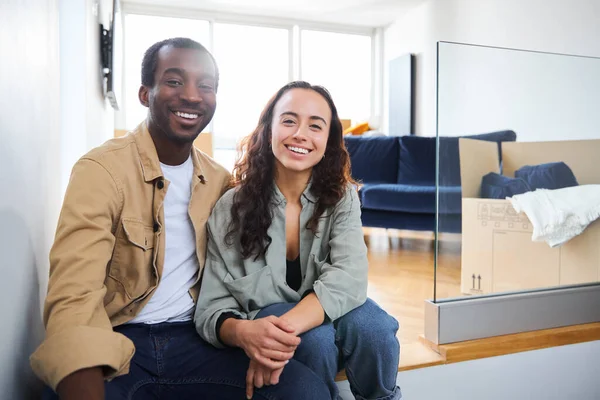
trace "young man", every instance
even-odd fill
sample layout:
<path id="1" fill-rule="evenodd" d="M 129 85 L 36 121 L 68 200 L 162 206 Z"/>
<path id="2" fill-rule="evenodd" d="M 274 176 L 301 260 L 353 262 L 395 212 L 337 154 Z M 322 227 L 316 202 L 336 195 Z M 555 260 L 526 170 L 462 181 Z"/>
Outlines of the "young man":
<path id="1" fill-rule="evenodd" d="M 147 50 L 142 63 L 142 85 L 139 91 L 140 102 L 149 109 L 147 120 L 124 138 L 111 140 L 82 157 L 74 166 L 59 220 L 55 241 L 50 254 L 50 278 L 45 310 L 46 338 L 31 358 L 33 370 L 63 399 L 220 399 L 243 398 L 249 360 L 240 348 L 219 350 L 200 339 L 192 321 L 206 249 L 206 221 L 215 203 L 228 186 L 230 177 L 227 171 L 193 146 L 194 139 L 208 125 L 215 111 L 219 76 L 215 60 L 203 46 L 189 39 L 175 38 L 156 43 Z M 301 364 L 291 359 L 278 384 L 257 391 L 254 398 L 316 399 L 327 398 L 327 390 L 322 380 Z M 56 394 L 48 388 L 46 398 L 56 398 Z"/>

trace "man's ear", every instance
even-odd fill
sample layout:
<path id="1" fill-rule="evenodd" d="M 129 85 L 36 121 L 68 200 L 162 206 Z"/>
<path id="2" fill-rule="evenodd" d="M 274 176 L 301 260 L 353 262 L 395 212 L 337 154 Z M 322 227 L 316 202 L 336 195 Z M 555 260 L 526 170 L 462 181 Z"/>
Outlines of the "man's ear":
<path id="1" fill-rule="evenodd" d="M 149 107 L 149 88 L 145 86 L 141 85 L 139 90 L 138 95 L 139 100 L 142 105 L 146 107 Z"/>

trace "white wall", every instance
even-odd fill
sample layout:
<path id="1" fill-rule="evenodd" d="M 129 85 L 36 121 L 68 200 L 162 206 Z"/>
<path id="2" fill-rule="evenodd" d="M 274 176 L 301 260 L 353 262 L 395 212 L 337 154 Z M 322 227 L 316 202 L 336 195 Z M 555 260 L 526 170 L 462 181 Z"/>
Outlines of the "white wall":
<path id="1" fill-rule="evenodd" d="M 0 99 L 0 169 L 2 176 L 0 203 L 0 295 L 2 328 L 0 334 L 0 399 L 36 399 L 41 386 L 32 373 L 29 364 L 29 356 L 43 339 L 42 307 L 48 280 L 48 255 L 53 239 L 63 194 L 73 162 L 88 150 L 112 135 L 112 111 L 105 103 L 96 79 L 100 70 L 98 58 L 99 49 L 93 2 L 76 2 L 64 0 L 14 0 L 0 2 L 0 49 L 4 62 L 0 63 L 0 85 L 3 95 Z"/>
<path id="2" fill-rule="evenodd" d="M 600 58 L 584 57 L 525 51 L 442 42 L 439 46 L 438 59 L 438 133 L 442 136 L 459 136 L 468 133 L 488 132 L 510 129 L 516 131 L 520 142 L 596 139 L 600 138 L 600 79 Z"/>
<path id="3" fill-rule="evenodd" d="M 40 388 L 29 366 L 29 356 L 38 345 L 43 335 L 40 302 L 45 293 L 47 278 L 47 260 L 58 213 L 60 197 L 59 92 L 59 28 L 57 0 L 17 0 L 8 2 L 0 2 L 0 53 L 4 59 L 0 66 L 0 86 L 2 93 L 0 100 L 0 170 L 2 177 L 0 201 L 0 296 L 2 329 L 0 335 L 0 399 L 31 399 Z"/>
<path id="4" fill-rule="evenodd" d="M 61 64 L 60 99 L 61 162 L 61 192 L 65 191 L 72 166 L 81 155 L 87 146 L 85 101 L 86 97 L 86 57 L 81 57 L 82 49 L 86 49 L 86 20 L 85 15 L 86 5 L 85 1 L 74 2 L 66 0 L 59 0 L 60 59 L 64 60 Z"/>
<path id="5" fill-rule="evenodd" d="M 86 83 L 86 119 L 87 147 L 86 151 L 101 144 L 114 136 L 114 110 L 107 99 L 105 99 L 101 82 L 102 72 L 100 66 L 100 52 L 98 44 L 100 39 L 98 24 L 102 23 L 105 28 L 109 27 L 110 16 L 112 12 L 112 6 L 113 0 L 86 0 L 86 18 L 87 22 L 86 29 L 86 52 L 81 54 L 86 54 L 86 72 L 87 76 Z M 94 4 L 98 4 L 96 16 Z"/>
<path id="6" fill-rule="evenodd" d="M 387 88 L 387 61 L 408 52 L 417 54 L 416 113 L 416 134 L 421 135 L 435 135 L 436 67 L 436 41 L 449 41 L 503 47 L 600 57 L 600 9 L 600 2 L 596 0 L 435 0 L 429 0 L 398 19 L 384 31 L 384 88 Z M 384 129 L 387 129 L 387 92 L 384 92 Z"/>
<path id="7" fill-rule="evenodd" d="M 453 400 L 564 400 L 568 399 L 587 400 L 600 399 L 600 364 L 598 360 L 600 353 L 600 341 L 595 341 L 509 355 L 402 372 L 398 374 L 398 383 L 402 390 L 404 400 L 430 400 L 434 399 Z M 347 381 L 339 384 L 343 400 L 353 399 Z"/>
<path id="8" fill-rule="evenodd" d="M 100 38 L 99 23 L 107 27 L 112 9 L 112 0 L 85 0 L 81 1 L 59 0 L 60 16 L 61 90 L 60 100 L 61 104 L 61 187 L 64 194 L 72 166 L 83 154 L 112 137 L 114 133 L 114 113 L 103 92 L 99 42 Z"/>

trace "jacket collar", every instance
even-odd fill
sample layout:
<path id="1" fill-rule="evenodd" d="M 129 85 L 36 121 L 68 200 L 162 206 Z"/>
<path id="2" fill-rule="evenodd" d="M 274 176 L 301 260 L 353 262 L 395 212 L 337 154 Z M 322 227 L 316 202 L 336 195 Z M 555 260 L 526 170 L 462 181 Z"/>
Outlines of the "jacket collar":
<path id="1" fill-rule="evenodd" d="M 312 179 L 311 179 L 302 194 L 302 198 L 303 198 L 313 203 L 317 203 L 317 199 L 314 195 L 311 190 L 312 184 Z M 275 182 L 273 182 L 274 192 L 274 200 L 277 205 L 281 204 L 286 202 L 284 195 L 283 195 Z"/>
<path id="2" fill-rule="evenodd" d="M 150 182 L 158 178 L 164 178 L 154 142 L 147 128 L 146 121 L 144 121 L 138 125 L 133 132 L 133 136 L 137 146 L 140 157 L 145 182 Z M 191 152 L 194 169 L 194 173 L 203 183 L 207 181 L 203 171 L 198 153 L 193 146 Z"/>

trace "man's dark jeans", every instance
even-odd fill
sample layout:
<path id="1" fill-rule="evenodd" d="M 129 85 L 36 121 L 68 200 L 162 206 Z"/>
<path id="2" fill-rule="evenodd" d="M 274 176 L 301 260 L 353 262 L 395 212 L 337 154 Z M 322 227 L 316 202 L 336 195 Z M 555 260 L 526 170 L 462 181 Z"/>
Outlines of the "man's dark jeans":
<path id="1" fill-rule="evenodd" d="M 130 400 L 163 399 L 167 400 L 208 399 L 212 400 L 245 399 L 245 378 L 249 360 L 243 351 L 237 348 L 217 349 L 200 338 L 192 321 L 183 323 L 133 324 L 116 327 L 115 331 L 122 333 L 133 341 L 136 351 L 131 363 L 130 372 L 105 384 L 106 400 Z M 267 400 L 317 400 L 330 398 L 329 391 L 323 380 L 301 363 L 292 359 L 284 369 L 278 385 L 255 389 L 254 399 Z M 43 400 L 55 400 L 58 396 L 48 388 L 44 393 Z"/>

